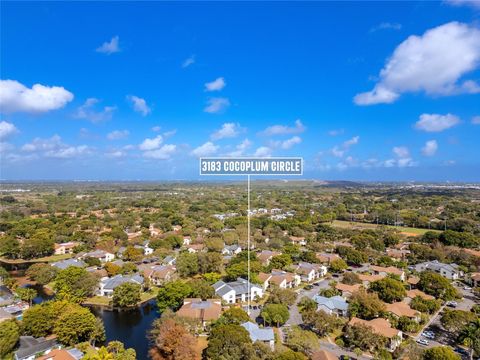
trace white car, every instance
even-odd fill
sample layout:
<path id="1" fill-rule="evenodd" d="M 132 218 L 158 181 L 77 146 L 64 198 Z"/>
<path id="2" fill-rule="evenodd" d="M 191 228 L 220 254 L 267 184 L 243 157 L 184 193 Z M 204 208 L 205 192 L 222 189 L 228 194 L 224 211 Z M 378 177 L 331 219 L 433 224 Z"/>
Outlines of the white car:
<path id="1" fill-rule="evenodd" d="M 428 346 L 429 342 L 428 340 L 424 339 L 418 339 L 417 342 L 418 343 L 425 346 Z"/>
<path id="2" fill-rule="evenodd" d="M 423 332 L 421 335 L 426 338 L 430 339 L 434 339 L 435 337 L 435 335 L 431 332 L 430 332 L 426 331 L 428 332 Z"/>
<path id="3" fill-rule="evenodd" d="M 472 290 L 472 288 L 468 286 L 465 286 L 464 289 L 465 290 L 470 291 L 468 290 Z"/>

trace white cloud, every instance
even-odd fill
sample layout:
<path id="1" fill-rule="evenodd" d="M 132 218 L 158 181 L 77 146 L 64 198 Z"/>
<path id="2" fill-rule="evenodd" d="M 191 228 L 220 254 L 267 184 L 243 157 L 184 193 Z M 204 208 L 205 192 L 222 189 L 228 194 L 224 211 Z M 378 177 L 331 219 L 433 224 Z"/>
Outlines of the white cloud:
<path id="1" fill-rule="evenodd" d="M 480 1 L 476 0 L 446 0 L 445 2 L 453 6 L 470 6 L 474 8 L 480 9 Z"/>
<path id="2" fill-rule="evenodd" d="M 476 116 L 472 117 L 471 123 L 475 125 L 480 125 L 480 116 Z"/>
<path id="3" fill-rule="evenodd" d="M 299 144 L 303 141 L 302 140 L 299 136 L 293 136 L 293 137 L 282 142 L 280 146 L 283 149 L 287 150 L 293 147 L 294 145 Z"/>
<path id="4" fill-rule="evenodd" d="M 14 124 L 5 121 L 1 121 L 0 124 L 0 141 L 6 140 L 6 139 L 19 132 L 17 128 L 16 128 Z"/>
<path id="5" fill-rule="evenodd" d="M 176 152 L 176 145 L 172 144 L 166 144 L 161 147 L 157 149 L 153 150 L 145 151 L 143 154 L 144 157 L 149 158 L 155 159 L 164 160 L 170 159 L 172 155 Z"/>
<path id="6" fill-rule="evenodd" d="M 224 123 L 220 129 L 214 132 L 211 136 L 212 140 L 217 140 L 225 138 L 230 138 L 238 136 L 243 130 L 238 123 Z"/>
<path id="7" fill-rule="evenodd" d="M 272 154 L 272 149 L 268 147 L 264 146 L 257 148 L 254 154 L 255 157 L 270 157 Z"/>
<path id="8" fill-rule="evenodd" d="M 154 138 L 147 138 L 139 145 L 139 149 L 143 151 L 147 151 L 157 149 L 159 148 L 163 141 L 163 139 L 162 135 L 159 135 Z"/>
<path id="9" fill-rule="evenodd" d="M 336 136 L 340 135 L 344 133 L 344 129 L 335 129 L 328 131 L 328 135 L 331 136 Z"/>
<path id="10" fill-rule="evenodd" d="M 398 146 L 400 147 L 394 147 L 392 151 L 398 158 L 408 158 L 410 155 L 409 150 L 407 147 L 403 146 Z"/>
<path id="11" fill-rule="evenodd" d="M 123 139 L 128 137 L 129 135 L 130 134 L 128 130 L 114 130 L 107 135 L 107 139 L 112 140 L 118 140 Z"/>
<path id="12" fill-rule="evenodd" d="M 95 105 L 101 102 L 95 98 L 88 98 L 83 105 L 77 108 L 76 112 L 73 115 L 75 118 L 88 120 L 94 123 L 110 120 L 112 116 L 116 109 L 116 106 L 107 106 L 103 107 L 103 109 L 98 111 L 94 110 Z"/>
<path id="13" fill-rule="evenodd" d="M 233 151 L 228 154 L 228 156 L 234 157 L 238 157 L 243 156 L 245 152 L 252 144 L 252 142 L 248 139 L 244 139 L 241 143 L 236 146 L 236 150 Z"/>
<path id="14" fill-rule="evenodd" d="M 416 129 L 428 132 L 440 132 L 444 130 L 448 129 L 460 123 L 460 119 L 456 116 L 452 114 L 441 115 L 439 114 L 421 114 L 418 120 L 415 124 Z"/>
<path id="15" fill-rule="evenodd" d="M 354 136 L 354 137 L 348 140 L 344 141 L 341 145 L 337 146 L 334 146 L 330 151 L 333 156 L 338 157 L 343 157 L 349 150 L 352 146 L 358 144 L 360 137 L 358 136 Z"/>
<path id="16" fill-rule="evenodd" d="M 223 77 L 219 77 L 211 82 L 205 83 L 205 91 L 211 92 L 212 91 L 219 91 L 223 89 L 226 85 L 225 79 Z"/>
<path id="17" fill-rule="evenodd" d="M 194 149 L 191 153 L 193 156 L 200 157 L 209 156 L 215 154 L 218 150 L 219 148 L 220 147 L 209 141 Z"/>
<path id="18" fill-rule="evenodd" d="M 182 64 L 182 68 L 186 68 L 195 63 L 196 59 L 195 60 L 195 55 L 193 55 L 184 60 Z"/>
<path id="19" fill-rule="evenodd" d="M 402 26 L 402 25 L 398 23 L 383 22 L 378 25 L 370 29 L 370 32 L 375 32 L 381 30 L 401 30 Z"/>
<path id="20" fill-rule="evenodd" d="M 126 152 L 125 152 L 121 150 L 112 150 L 108 152 L 105 155 L 110 158 L 122 158 L 126 156 L 127 155 Z"/>
<path id="21" fill-rule="evenodd" d="M 127 99 L 128 100 L 132 103 L 134 111 L 138 112 L 142 114 L 142 116 L 145 116 L 151 113 L 151 109 L 147 104 L 145 100 L 139 97 L 133 95 L 129 95 L 128 94 Z"/>
<path id="22" fill-rule="evenodd" d="M 306 128 L 302 123 L 300 119 L 297 119 L 294 126 L 292 127 L 287 126 L 283 125 L 275 125 L 268 127 L 260 133 L 261 135 L 270 136 L 280 135 L 297 134 L 304 132 Z"/>
<path id="23" fill-rule="evenodd" d="M 152 129 L 152 131 L 157 132 L 161 130 L 161 127 L 159 126 L 153 126 Z"/>
<path id="24" fill-rule="evenodd" d="M 58 109 L 63 107 L 74 98 L 73 94 L 62 87 L 54 86 L 50 87 L 39 84 L 34 84 L 32 88 L 28 88 L 24 85 L 14 80 L 0 80 L 0 106 L 1 112 L 8 113 L 18 112 L 37 113 L 42 113 Z"/>
<path id="25" fill-rule="evenodd" d="M 396 159 L 389 159 L 385 161 L 382 165 L 385 167 L 401 167 L 399 168 L 416 166 L 417 164 L 418 163 L 414 162 L 410 155 L 410 152 L 408 148 L 404 146 L 393 147 L 392 151 L 395 155 Z"/>
<path id="26" fill-rule="evenodd" d="M 428 141 L 427 141 L 422 149 L 422 154 L 425 156 L 434 156 L 438 149 L 438 144 L 436 140 L 430 140 Z"/>
<path id="27" fill-rule="evenodd" d="M 207 101 L 207 105 L 204 109 L 204 112 L 211 113 L 220 113 L 230 106 L 230 101 L 226 98 L 211 98 Z"/>
<path id="28" fill-rule="evenodd" d="M 480 30 L 466 24 L 455 22 L 451 22 L 426 31 L 422 36 L 412 35 L 400 44 L 395 50 L 380 73 L 379 80 L 372 91 L 357 94 L 354 98 L 354 102 L 358 105 L 369 105 L 381 103 L 391 103 L 397 100 L 402 93 L 423 91 L 429 95 L 448 95 L 462 93 L 475 93 L 480 92 L 480 87 L 471 79 L 459 84 L 460 77 L 478 68 L 480 61 Z"/>
<path id="29" fill-rule="evenodd" d="M 52 158 L 65 159 L 79 157 L 83 155 L 88 155 L 92 153 L 92 148 L 86 145 L 73 146 L 63 143 L 60 136 L 55 135 L 50 138 L 36 138 L 32 140 L 32 142 L 24 144 L 21 149 L 23 152 L 32 153 L 36 153 L 42 156 Z"/>
<path id="30" fill-rule="evenodd" d="M 119 38 L 118 36 L 114 36 L 110 41 L 104 42 L 101 46 L 96 49 L 97 52 L 104 53 L 108 55 L 119 52 L 121 51 L 119 45 Z"/>

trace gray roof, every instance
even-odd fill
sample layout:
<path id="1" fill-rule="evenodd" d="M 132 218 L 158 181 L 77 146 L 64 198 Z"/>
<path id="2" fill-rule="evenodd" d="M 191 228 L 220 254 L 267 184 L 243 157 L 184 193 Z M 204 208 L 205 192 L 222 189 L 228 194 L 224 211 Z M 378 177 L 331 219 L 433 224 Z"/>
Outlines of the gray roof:
<path id="1" fill-rule="evenodd" d="M 144 279 L 141 275 L 137 274 L 127 276 L 121 275 L 120 274 L 106 280 L 103 287 L 105 289 L 112 289 L 112 290 L 121 285 L 125 283 L 130 282 L 139 284 L 143 284 L 144 280 Z"/>
<path id="2" fill-rule="evenodd" d="M 51 349 L 57 345 L 56 340 L 54 339 L 47 340 L 43 337 L 37 338 L 30 336 L 20 336 L 20 345 L 19 349 L 15 353 L 15 359 L 19 360 L 28 358 L 38 353 L 46 351 Z"/>
<path id="3" fill-rule="evenodd" d="M 433 260 L 435 261 L 431 261 L 418 264 L 417 266 L 423 266 L 427 269 L 437 271 L 441 270 L 453 272 L 459 272 L 458 265 L 454 263 L 450 264 L 448 264 L 442 263 L 437 260 Z"/>
<path id="4" fill-rule="evenodd" d="M 227 245 L 223 248 L 226 250 L 233 252 L 239 248 L 240 248 L 240 246 L 236 244 L 232 244 L 234 245 Z"/>
<path id="5" fill-rule="evenodd" d="M 274 340 L 274 334 L 273 329 L 269 327 L 263 328 L 261 328 L 256 324 L 252 322 L 246 322 L 240 325 L 243 327 L 249 332 L 252 342 L 259 341 L 270 341 Z"/>
<path id="6" fill-rule="evenodd" d="M 234 290 L 236 294 L 237 295 L 244 294 L 248 294 L 248 281 L 244 279 L 240 278 L 239 278 L 235 281 L 226 283 L 222 281 L 218 281 L 217 283 L 213 284 L 215 291 L 218 295 L 222 296 L 229 292 L 229 291 Z M 255 285 L 250 283 L 250 288 L 254 287 L 258 287 L 258 285 Z"/>
<path id="7" fill-rule="evenodd" d="M 76 360 L 79 360 L 83 358 L 84 355 L 85 354 L 76 348 L 73 348 L 66 351 Z"/>
<path id="8" fill-rule="evenodd" d="M 208 301 L 200 301 L 198 302 L 192 302 L 191 307 L 193 309 L 207 309 L 211 307 L 212 306 L 212 302 Z"/>
<path id="9" fill-rule="evenodd" d="M 86 263 L 81 260 L 75 259 L 65 259 L 67 260 L 63 260 L 56 262 L 52 263 L 51 266 L 53 266 L 61 270 L 63 270 L 71 266 L 78 267 L 86 267 L 87 265 Z"/>
<path id="10" fill-rule="evenodd" d="M 172 262 L 173 265 L 176 261 L 174 260 L 176 260 L 174 256 L 170 256 L 170 255 L 168 256 L 163 259 L 163 263 L 167 263 Z"/>
<path id="11" fill-rule="evenodd" d="M 84 257 L 93 257 L 98 258 L 105 257 L 105 255 L 109 252 L 107 252 L 103 250 L 96 250 L 89 252 L 85 254 L 84 253 Z"/>
<path id="12" fill-rule="evenodd" d="M 334 310 L 339 310 L 346 311 L 348 308 L 348 303 L 340 296 L 335 296 L 328 298 L 323 296 L 317 295 L 313 297 L 313 300 L 317 302 L 318 305 L 322 305 L 333 311 Z"/>

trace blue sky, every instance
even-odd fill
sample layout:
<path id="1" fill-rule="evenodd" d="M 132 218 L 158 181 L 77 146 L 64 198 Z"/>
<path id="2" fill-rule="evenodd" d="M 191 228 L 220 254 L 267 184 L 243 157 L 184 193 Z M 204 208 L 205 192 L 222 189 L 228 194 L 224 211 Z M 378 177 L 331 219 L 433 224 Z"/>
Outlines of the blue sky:
<path id="1" fill-rule="evenodd" d="M 198 179 L 198 156 L 304 156 L 306 178 L 361 180 L 480 181 L 480 5 L 468 1 L 456 0 L 447 2 L 297 3 L 235 3 L 73 2 L 69 3 L 25 2 L 3 2 L 1 16 L 0 165 L 1 179 L 81 179 L 126 180 Z"/>

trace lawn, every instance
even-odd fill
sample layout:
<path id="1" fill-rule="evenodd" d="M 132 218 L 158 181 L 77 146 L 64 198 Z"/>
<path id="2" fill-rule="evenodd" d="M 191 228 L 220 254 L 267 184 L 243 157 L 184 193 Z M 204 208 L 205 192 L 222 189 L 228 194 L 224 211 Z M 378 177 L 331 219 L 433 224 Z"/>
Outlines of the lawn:
<path id="1" fill-rule="evenodd" d="M 380 225 L 369 223 L 353 222 L 339 220 L 335 220 L 332 225 L 335 227 L 343 228 L 347 228 L 354 229 L 352 228 L 361 229 L 374 229 L 380 226 L 384 226 L 388 228 L 397 230 L 406 235 L 413 236 L 418 236 L 423 234 L 429 231 L 440 232 L 437 230 L 422 229 L 420 228 L 406 227 L 387 225 Z"/>
<path id="2" fill-rule="evenodd" d="M 89 298 L 82 303 L 85 305 L 92 305 L 103 306 L 107 306 L 111 305 L 111 300 L 113 299 L 103 296 L 95 296 L 91 298 Z"/>
<path id="3" fill-rule="evenodd" d="M 62 254 L 58 255 L 53 255 L 45 257 L 37 258 L 28 260 L 20 259 L 14 259 L 0 258 L 0 261 L 5 263 L 8 264 L 20 264 L 27 263 L 48 262 L 54 262 L 71 258 L 73 256 L 70 254 Z"/>

